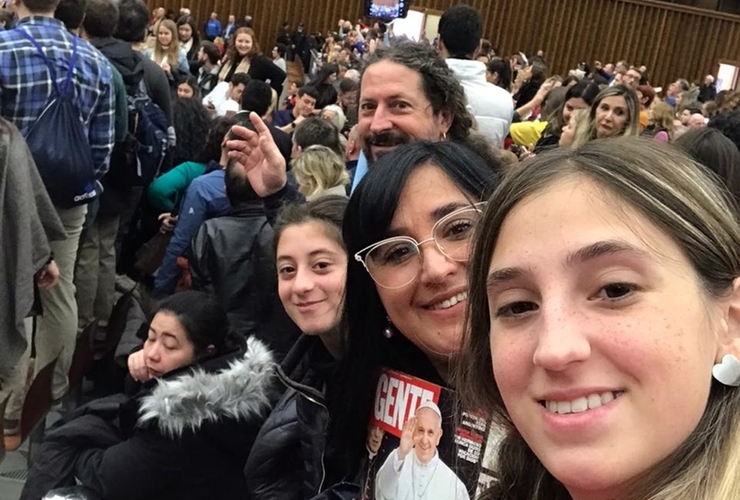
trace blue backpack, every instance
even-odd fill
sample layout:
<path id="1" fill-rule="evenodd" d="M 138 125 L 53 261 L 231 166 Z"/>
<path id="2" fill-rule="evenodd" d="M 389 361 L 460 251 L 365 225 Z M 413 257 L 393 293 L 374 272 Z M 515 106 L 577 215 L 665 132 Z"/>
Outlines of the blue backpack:
<path id="1" fill-rule="evenodd" d="M 33 44 L 49 70 L 53 89 L 49 103 L 27 133 L 25 138 L 51 200 L 56 205 L 63 208 L 68 208 L 88 203 L 97 197 L 95 172 L 91 149 L 71 82 L 77 57 L 77 37 L 73 39 L 72 53 L 66 78 L 61 88 L 57 85 L 55 70 L 39 45 L 24 29 L 19 31 Z"/>
<path id="2" fill-rule="evenodd" d="M 129 137 L 135 140 L 135 156 L 136 168 L 132 171 L 133 176 L 130 180 L 130 184 L 136 186 L 147 186 L 158 175 L 165 158 L 169 144 L 168 129 L 170 125 L 165 114 L 159 106 L 153 102 L 149 95 L 143 77 L 137 86 L 127 91 L 129 123 Z"/>

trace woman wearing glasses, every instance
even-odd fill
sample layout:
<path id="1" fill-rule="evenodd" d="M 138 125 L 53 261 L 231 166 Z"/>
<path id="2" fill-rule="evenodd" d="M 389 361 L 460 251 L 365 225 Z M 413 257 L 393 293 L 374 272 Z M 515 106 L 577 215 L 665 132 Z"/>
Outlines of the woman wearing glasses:
<path id="1" fill-rule="evenodd" d="M 329 430 L 329 457 L 340 479 L 356 475 L 359 460 L 366 454 L 364 440 L 375 397 L 375 385 L 382 367 L 401 371 L 442 386 L 447 386 L 449 366 L 459 349 L 467 294 L 467 259 L 472 233 L 480 216 L 481 202 L 490 195 L 496 185 L 496 172 L 478 156 L 463 146 L 448 142 L 432 143 L 420 142 L 405 145 L 381 157 L 372 167 L 351 197 L 344 222 L 344 237 L 350 260 L 347 275 L 346 307 L 349 333 L 345 339 L 345 355 L 336 378 L 342 382 L 329 396 L 332 423 Z"/>

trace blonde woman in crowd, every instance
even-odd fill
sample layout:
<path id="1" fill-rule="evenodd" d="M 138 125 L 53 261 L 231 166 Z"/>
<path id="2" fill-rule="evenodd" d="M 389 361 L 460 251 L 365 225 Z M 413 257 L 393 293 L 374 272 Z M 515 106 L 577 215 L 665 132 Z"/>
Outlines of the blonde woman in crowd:
<path id="1" fill-rule="evenodd" d="M 350 180 L 343 161 L 334 151 L 324 145 L 314 145 L 305 149 L 297 156 L 291 162 L 298 186 L 300 192 L 306 196 L 307 200 L 313 200 L 328 195 L 335 195 L 346 196 L 346 186 Z"/>
<path id="2" fill-rule="evenodd" d="M 584 145 L 590 140 L 589 136 L 590 132 L 589 109 L 575 110 L 571 115 L 568 123 L 563 127 L 559 141 L 559 146 L 575 149 Z"/>
<path id="3" fill-rule="evenodd" d="M 674 116 L 674 109 L 668 104 L 661 101 L 655 101 L 650 111 L 650 124 L 647 130 L 654 138 L 657 142 L 666 143 L 672 141 L 675 135 Z"/>
<path id="4" fill-rule="evenodd" d="M 603 138 L 609 138 L 621 136 L 639 136 L 639 119 L 640 105 L 635 90 L 622 85 L 615 85 L 606 89 L 599 93 L 590 108 L 588 140 Z"/>
<path id="5" fill-rule="evenodd" d="M 160 66 L 169 78 L 172 86 L 181 76 L 189 74 L 189 66 L 186 53 L 180 47 L 177 24 L 169 19 L 164 19 L 158 23 L 154 47 L 146 50 L 143 55 L 149 58 Z"/>
<path id="6" fill-rule="evenodd" d="M 507 432 L 499 450 L 499 481 L 479 498 L 486 500 L 736 500 L 740 489 L 740 231 L 731 200 L 705 169 L 672 148 L 632 137 L 590 142 L 579 150 L 561 149 L 538 157 L 509 173 L 490 200 L 478 229 L 469 269 L 468 325 L 458 387 L 464 389 L 465 403 L 495 415 Z"/>

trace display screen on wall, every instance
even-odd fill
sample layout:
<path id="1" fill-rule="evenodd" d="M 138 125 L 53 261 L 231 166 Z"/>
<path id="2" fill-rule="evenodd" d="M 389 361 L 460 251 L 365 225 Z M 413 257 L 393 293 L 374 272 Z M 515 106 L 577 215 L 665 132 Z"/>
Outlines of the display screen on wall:
<path id="1" fill-rule="evenodd" d="M 410 0 L 365 0 L 365 13 L 367 17 L 379 19 L 385 21 L 389 21 L 398 18 L 405 18 L 409 8 Z"/>

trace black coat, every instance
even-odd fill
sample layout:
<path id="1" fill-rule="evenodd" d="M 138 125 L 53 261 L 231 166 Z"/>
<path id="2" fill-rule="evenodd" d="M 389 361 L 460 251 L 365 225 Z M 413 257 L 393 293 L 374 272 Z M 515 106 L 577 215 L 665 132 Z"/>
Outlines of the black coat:
<path id="1" fill-rule="evenodd" d="M 24 500 L 38 499 L 50 489 L 72 485 L 75 479 L 105 500 L 169 499 L 186 500 L 230 500 L 247 497 L 243 467 L 257 432 L 276 397 L 273 357 L 262 343 L 249 339 L 244 356 L 226 356 L 172 373 L 166 379 L 149 382 L 135 397 L 111 402 L 107 406 L 97 402 L 77 413 L 73 419 L 49 434 L 38 452 L 22 494 Z"/>
<path id="2" fill-rule="evenodd" d="M 231 328 L 243 337 L 256 336 L 270 347 L 280 360 L 288 352 L 299 335 L 299 331 L 286 314 L 277 292 L 277 274 L 273 241 L 274 231 L 268 221 L 261 201 L 252 204 L 235 208 L 229 215 L 208 220 L 201 225 L 191 243 L 190 269 L 193 290 L 201 290 L 216 296 L 228 314 Z"/>
<path id="3" fill-rule="evenodd" d="M 318 337 L 303 335 L 286 357 L 278 371 L 278 376 L 287 389 L 261 428 L 248 459 L 244 471 L 251 500 L 303 500 L 314 496 L 329 485 L 325 484 L 325 467 L 323 462 L 329 419 L 329 413 L 325 402 L 323 390 L 333 362 L 331 357 Z"/>

